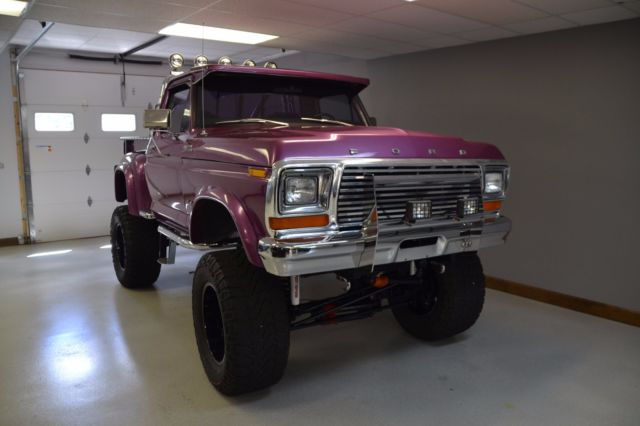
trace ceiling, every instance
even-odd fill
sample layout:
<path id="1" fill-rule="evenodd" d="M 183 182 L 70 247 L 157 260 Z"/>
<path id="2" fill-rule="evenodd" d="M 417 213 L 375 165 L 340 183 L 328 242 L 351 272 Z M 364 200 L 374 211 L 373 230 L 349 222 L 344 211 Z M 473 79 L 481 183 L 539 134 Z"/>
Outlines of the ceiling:
<path id="1" fill-rule="evenodd" d="M 262 58 L 277 55 L 282 49 L 340 55 L 360 59 L 369 59 L 438 48 L 640 17 L 640 0 L 417 0 L 413 2 L 402 0 L 104 0 L 36 0 L 23 19 L 0 17 L 0 49 L 4 40 L 24 46 L 40 32 L 38 21 L 57 22 L 50 32 L 38 43 L 39 47 L 110 53 L 121 53 L 157 36 L 160 29 L 174 22 L 199 24 L 278 35 L 277 39 L 256 46 L 206 41 L 204 51 L 210 58 L 222 55 Z M 169 37 L 161 42 L 137 53 L 144 56 L 165 57 L 175 51 L 194 56 L 202 51 L 201 41 L 187 38 Z"/>

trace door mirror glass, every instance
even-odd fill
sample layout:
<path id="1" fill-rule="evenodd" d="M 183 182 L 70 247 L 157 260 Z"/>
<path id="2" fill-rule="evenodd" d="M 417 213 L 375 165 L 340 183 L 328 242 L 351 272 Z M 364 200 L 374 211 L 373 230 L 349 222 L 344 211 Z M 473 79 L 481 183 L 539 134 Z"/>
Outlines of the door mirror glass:
<path id="1" fill-rule="evenodd" d="M 149 110 L 145 110 L 144 119 L 144 127 L 149 129 L 158 130 L 169 129 L 170 119 L 170 109 L 151 109 Z"/>

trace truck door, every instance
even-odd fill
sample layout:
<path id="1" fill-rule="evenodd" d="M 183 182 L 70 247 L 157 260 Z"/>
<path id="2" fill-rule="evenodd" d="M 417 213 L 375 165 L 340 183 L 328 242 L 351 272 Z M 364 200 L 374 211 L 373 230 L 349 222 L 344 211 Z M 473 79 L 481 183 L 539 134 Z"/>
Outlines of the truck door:
<path id="1" fill-rule="evenodd" d="M 154 141 L 147 153 L 147 160 L 145 171 L 148 185 L 152 200 L 152 209 L 157 213 L 186 229 L 187 224 L 187 217 L 180 179 L 180 173 L 184 144 L 177 136 L 183 132 L 188 131 L 190 126 L 190 112 L 189 85 L 184 81 L 167 89 L 168 93 L 164 107 L 171 110 L 171 123 L 170 132 L 156 132 L 153 136 Z"/>

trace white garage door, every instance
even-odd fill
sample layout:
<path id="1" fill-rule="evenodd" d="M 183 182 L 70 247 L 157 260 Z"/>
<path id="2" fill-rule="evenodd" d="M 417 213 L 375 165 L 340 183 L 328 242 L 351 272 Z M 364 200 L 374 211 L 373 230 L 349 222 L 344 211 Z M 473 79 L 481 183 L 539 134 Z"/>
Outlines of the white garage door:
<path id="1" fill-rule="evenodd" d="M 147 135 L 142 122 L 144 108 L 157 102 L 162 77 L 127 76 L 126 100 L 125 107 L 121 107 L 120 75 L 27 69 L 24 73 L 23 88 L 23 113 L 26 118 L 30 159 L 33 200 L 33 222 L 36 228 L 36 241 L 48 241 L 108 235 L 110 216 L 116 205 L 113 187 L 113 166 L 122 158 L 122 144 L 118 137 L 126 135 Z M 104 117 L 108 126 L 110 119 L 118 121 L 130 131 L 103 131 L 103 114 L 128 114 L 119 116 L 108 115 Z M 132 113 L 135 117 L 135 126 L 129 121 Z"/>

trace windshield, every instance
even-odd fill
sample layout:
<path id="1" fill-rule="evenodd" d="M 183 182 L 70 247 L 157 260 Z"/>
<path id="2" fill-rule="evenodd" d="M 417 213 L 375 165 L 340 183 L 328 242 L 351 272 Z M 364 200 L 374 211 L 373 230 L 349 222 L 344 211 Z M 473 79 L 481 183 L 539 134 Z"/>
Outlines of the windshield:
<path id="1" fill-rule="evenodd" d="M 357 95 L 361 87 L 356 85 L 340 81 L 315 79 L 307 79 L 269 75 L 218 73 L 212 73 L 205 77 L 203 104 L 201 82 L 193 86 L 194 110 L 193 120 L 195 128 L 203 128 L 201 124 L 204 117 L 204 128 L 228 125 L 232 123 L 264 123 L 274 125 L 292 125 L 309 126 L 338 125 L 343 126 L 366 125 L 366 114 Z"/>

